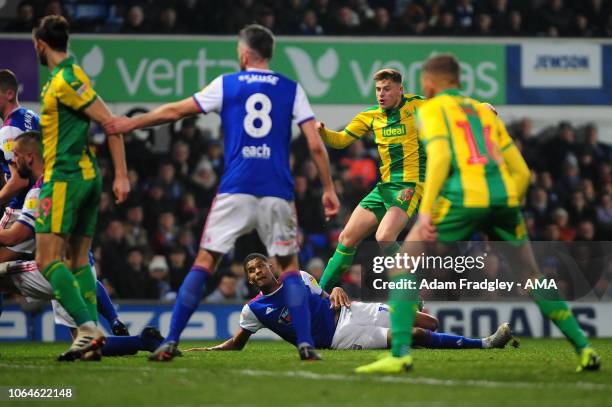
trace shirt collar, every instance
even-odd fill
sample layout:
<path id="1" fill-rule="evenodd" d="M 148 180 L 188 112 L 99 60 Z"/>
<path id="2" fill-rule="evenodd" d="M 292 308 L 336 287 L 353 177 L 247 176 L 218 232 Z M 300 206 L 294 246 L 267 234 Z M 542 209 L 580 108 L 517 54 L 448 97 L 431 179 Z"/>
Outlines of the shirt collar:
<path id="1" fill-rule="evenodd" d="M 454 88 L 450 88 L 442 91 L 437 94 L 436 95 L 436 96 L 440 95 L 459 96 L 463 96 L 463 95 L 459 89 Z"/>
<path id="2" fill-rule="evenodd" d="M 74 64 L 74 58 L 70 56 L 69 56 L 58 64 L 52 71 L 50 76 L 54 76 L 63 68 L 71 65 Z"/>

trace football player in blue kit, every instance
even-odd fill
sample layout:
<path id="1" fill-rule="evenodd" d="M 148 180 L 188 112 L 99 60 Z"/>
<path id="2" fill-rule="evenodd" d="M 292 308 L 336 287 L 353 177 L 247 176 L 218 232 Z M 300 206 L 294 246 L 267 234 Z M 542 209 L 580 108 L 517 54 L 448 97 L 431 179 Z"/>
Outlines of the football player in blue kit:
<path id="1" fill-rule="evenodd" d="M 266 28 L 259 25 L 248 25 L 240 31 L 237 50 L 241 71 L 218 76 L 202 90 L 183 100 L 163 105 L 140 116 L 115 118 L 104 125 L 107 134 L 126 133 L 137 129 L 175 121 L 199 113 L 217 112 L 221 118 L 224 137 L 224 173 L 204 227 L 199 251 L 193 266 L 183 281 L 174 306 L 169 333 L 166 340 L 149 358 L 153 361 L 168 361 L 180 354 L 177 346 L 181 334 L 202 298 L 207 281 L 215 270 L 223 254 L 232 249 L 237 238 L 254 230 L 258 233 L 270 256 L 274 256 L 281 271 L 286 303 L 291 313 L 300 358 L 304 360 L 319 360 L 312 335 L 310 309 L 298 265 L 297 222 L 294 204 L 294 185 L 290 167 L 290 147 L 293 123 L 298 125 L 306 137 L 312 158 L 318 170 L 323 188 L 322 199 L 326 217 L 332 217 L 338 212 L 339 204 L 331 177 L 327 153 L 316 128 L 314 115 L 303 88 L 297 83 L 269 69 L 274 47 L 274 35 Z"/>
<path id="2" fill-rule="evenodd" d="M 312 333 L 316 347 L 326 349 L 386 349 L 390 347 L 391 338 L 389 308 L 388 304 L 350 301 L 341 288 L 337 287 L 329 295 L 323 291 L 312 276 L 301 270 L 302 286 L 310 309 Z M 240 318 L 240 329 L 235 336 L 219 345 L 212 347 L 190 349 L 190 351 L 209 350 L 242 350 L 252 334 L 263 328 L 268 328 L 286 341 L 295 345 L 297 341 L 292 322 L 292 316 L 286 301 L 284 293 L 286 286 L 275 278 L 272 267 L 267 257 L 256 252 L 247 256 L 244 261 L 244 267 L 249 282 L 262 291 L 244 306 Z M 435 332 L 438 324 L 436 317 L 418 311 L 413 330 L 415 345 L 435 349 L 480 349 L 503 348 L 513 337 L 508 323 L 502 324 L 494 334 L 485 338 L 472 339 L 457 335 Z"/>

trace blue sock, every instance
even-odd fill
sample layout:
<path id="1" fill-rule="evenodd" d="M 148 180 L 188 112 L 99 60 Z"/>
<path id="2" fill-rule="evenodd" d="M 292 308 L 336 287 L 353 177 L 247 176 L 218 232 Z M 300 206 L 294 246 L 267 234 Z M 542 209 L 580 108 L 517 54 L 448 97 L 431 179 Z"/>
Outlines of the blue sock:
<path id="1" fill-rule="evenodd" d="M 306 294 L 306 288 L 299 272 L 287 272 L 282 275 L 283 285 L 284 299 L 289 309 L 291 319 L 297 338 L 296 343 L 298 346 L 305 343 L 314 347 L 314 343 L 311 330 L 311 319 L 310 310 L 308 304 L 308 298 Z"/>
<path id="2" fill-rule="evenodd" d="M 116 310 L 103 284 L 98 280 L 97 283 L 96 298 L 97 296 L 97 310 L 112 326 L 112 322 L 118 318 Z"/>
<path id="3" fill-rule="evenodd" d="M 436 349 L 482 349 L 482 339 L 472 339 L 461 336 L 449 334 L 433 332 L 428 330 L 428 338 L 426 347 Z"/>
<path id="4" fill-rule="evenodd" d="M 170 331 L 165 342 L 172 341 L 178 343 L 181 334 L 199 303 L 202 298 L 209 273 L 207 269 L 201 267 L 193 266 L 185 278 L 179 290 L 173 310 L 170 326 Z"/>
<path id="5" fill-rule="evenodd" d="M 140 336 L 114 336 L 110 335 L 106 337 L 106 343 L 102 349 L 102 356 L 115 356 L 134 355 L 140 350 L 145 350 Z"/>

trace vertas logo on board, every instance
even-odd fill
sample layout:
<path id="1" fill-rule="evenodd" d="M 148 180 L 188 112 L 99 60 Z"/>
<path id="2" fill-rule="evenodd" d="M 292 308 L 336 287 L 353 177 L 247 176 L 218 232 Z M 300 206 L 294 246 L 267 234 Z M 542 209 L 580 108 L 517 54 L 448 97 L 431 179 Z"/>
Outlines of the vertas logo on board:
<path id="1" fill-rule="evenodd" d="M 373 74 L 386 66 L 397 69 L 405 76 L 404 85 L 407 92 L 420 93 L 419 76 L 422 64 L 433 52 L 452 52 L 460 59 L 462 72 L 462 86 L 466 94 L 496 104 L 505 104 L 505 54 L 503 45 L 480 44 L 476 46 L 463 44 L 390 42 L 385 40 L 359 41 L 311 41 L 279 39 L 272 65 L 273 69 L 300 82 L 313 103 L 348 104 L 372 104 L 375 100 Z M 107 100 L 113 102 L 160 102 L 189 96 L 203 87 L 218 75 L 238 70 L 234 39 L 199 40 L 183 39 L 162 40 L 138 39 L 92 39 L 75 36 L 71 43 L 71 51 L 95 81 L 96 87 Z"/>

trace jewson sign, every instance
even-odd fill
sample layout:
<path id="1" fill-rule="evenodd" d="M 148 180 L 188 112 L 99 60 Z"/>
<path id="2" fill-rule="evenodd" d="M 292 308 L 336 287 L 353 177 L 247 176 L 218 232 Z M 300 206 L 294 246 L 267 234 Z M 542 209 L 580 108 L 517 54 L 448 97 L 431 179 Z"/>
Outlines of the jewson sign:
<path id="1" fill-rule="evenodd" d="M 313 103 L 336 104 L 375 104 L 372 76 L 378 70 L 385 67 L 395 68 L 404 73 L 406 92 L 419 93 L 419 76 L 422 63 L 431 55 L 440 52 L 452 52 L 460 58 L 465 93 L 476 98 L 499 104 L 505 103 L 505 53 L 503 45 L 489 44 L 452 44 L 441 42 L 421 43 L 381 40 L 337 40 L 307 41 L 282 38 L 278 42 L 272 64 L 272 68 L 300 82 Z M 114 38 L 93 39 L 75 36 L 71 41 L 71 51 L 85 70 L 95 82 L 96 88 L 105 99 L 112 102 L 161 102 L 186 97 L 202 88 L 218 75 L 238 70 L 235 39 L 136 39 Z"/>
<path id="2" fill-rule="evenodd" d="M 525 44 L 521 48 L 521 83 L 523 87 L 540 88 L 600 88 L 602 84 L 602 48 L 599 44 L 577 43 L 553 44 L 543 42 Z"/>

